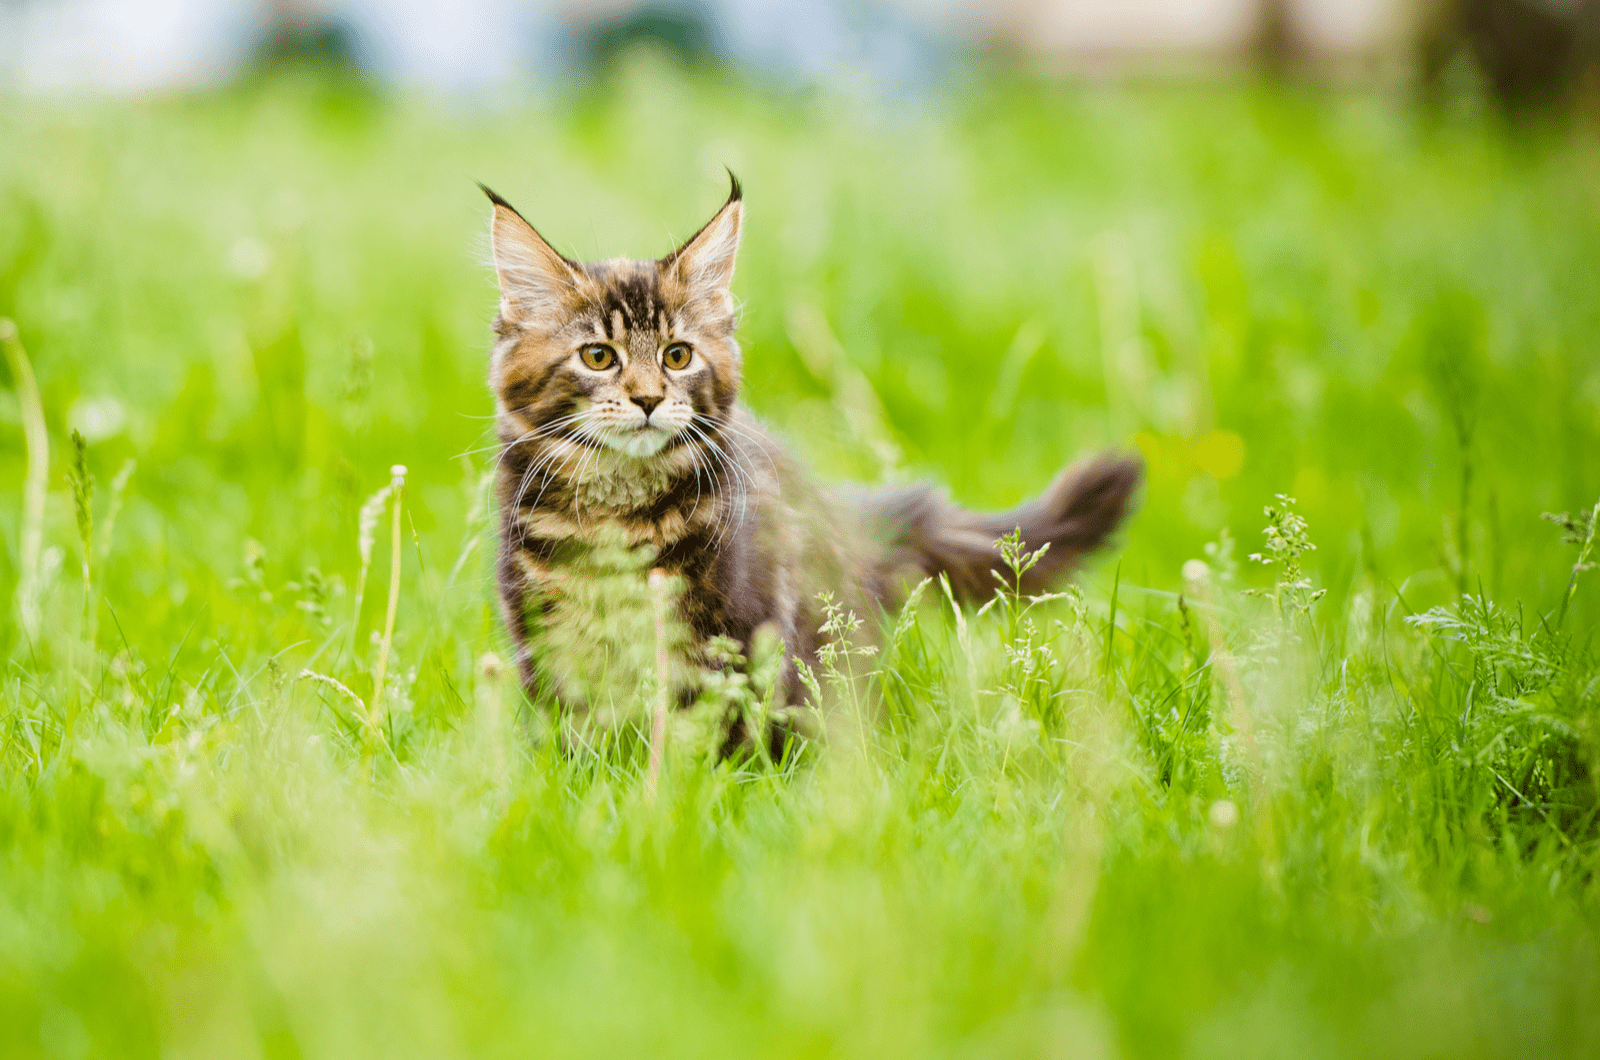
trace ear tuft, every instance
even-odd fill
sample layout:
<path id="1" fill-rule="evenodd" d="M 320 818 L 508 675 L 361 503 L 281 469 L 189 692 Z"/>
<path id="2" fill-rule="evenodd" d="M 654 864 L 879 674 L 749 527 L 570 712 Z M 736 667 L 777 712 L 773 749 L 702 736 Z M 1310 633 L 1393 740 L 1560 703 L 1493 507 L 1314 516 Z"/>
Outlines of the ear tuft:
<path id="1" fill-rule="evenodd" d="M 517 325 L 530 324 L 556 316 L 574 299 L 583 276 L 581 265 L 557 252 L 508 201 L 481 183 L 480 187 L 493 204 L 490 233 L 494 264 L 501 293 L 501 316 L 505 322 Z"/>
<path id="2" fill-rule="evenodd" d="M 742 228 L 742 186 L 730 170 L 730 194 L 718 213 L 686 242 L 658 262 L 662 270 L 671 272 L 688 288 L 693 298 L 702 298 L 731 310 L 732 305 L 729 293 Z"/>
<path id="3" fill-rule="evenodd" d="M 514 210 L 510 203 L 486 185 L 480 181 L 476 183 L 479 188 L 494 205 Z"/>

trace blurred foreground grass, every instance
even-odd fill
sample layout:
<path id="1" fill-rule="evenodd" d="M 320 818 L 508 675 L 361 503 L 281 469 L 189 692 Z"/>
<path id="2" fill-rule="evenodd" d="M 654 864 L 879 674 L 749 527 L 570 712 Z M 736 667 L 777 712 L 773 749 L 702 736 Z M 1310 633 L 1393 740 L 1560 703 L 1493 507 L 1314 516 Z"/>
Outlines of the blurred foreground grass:
<path id="1" fill-rule="evenodd" d="M 0 1053 L 19 1056 L 928 1055 L 1455 1056 L 1592 1055 L 1599 1047 L 1600 670 L 1593 653 L 1597 575 L 1568 588 L 1578 550 L 1539 514 L 1593 508 L 1600 488 L 1600 159 L 1593 137 L 1503 131 L 1467 112 L 1419 116 L 1381 99 L 1232 87 L 1073 91 L 979 81 L 958 101 L 886 109 L 817 95 L 774 99 L 638 65 L 576 99 L 465 112 L 292 77 L 201 98 L 61 108 L 9 101 L 0 115 L 0 313 L 14 319 L 36 376 L 50 451 L 40 560 L 24 588 L 27 403 L 12 365 L 0 401 L 7 662 L 0 693 Z M 684 737 L 651 804 L 636 747 L 561 757 L 488 654 L 504 648 L 491 603 L 479 480 L 492 458 L 483 375 L 493 291 L 482 259 L 482 178 L 580 257 L 659 253 L 715 208 L 726 162 L 745 180 L 751 217 L 740 269 L 747 401 L 833 478 L 936 477 L 973 506 L 1015 503 L 1083 450 L 1132 443 L 1151 464 L 1143 512 L 1075 599 L 956 618 L 933 588 L 870 667 L 879 723 L 780 770 L 707 764 Z M 369 718 L 391 559 L 384 519 L 363 595 L 357 510 L 404 463 L 402 588 L 381 716 Z M 1275 518 L 1307 580 L 1249 561 L 1275 493 L 1299 498 Z M 75 512 L 75 429 L 94 492 Z"/>

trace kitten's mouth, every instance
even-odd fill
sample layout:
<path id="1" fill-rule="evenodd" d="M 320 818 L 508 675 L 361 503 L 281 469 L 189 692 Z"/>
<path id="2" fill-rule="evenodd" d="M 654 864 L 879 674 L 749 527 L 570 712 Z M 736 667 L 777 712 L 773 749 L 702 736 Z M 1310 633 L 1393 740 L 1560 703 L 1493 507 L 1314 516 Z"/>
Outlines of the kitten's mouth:
<path id="1" fill-rule="evenodd" d="M 636 427 L 615 429 L 604 436 L 604 442 L 611 449 L 638 458 L 654 456 L 667 446 L 677 432 L 671 431 L 648 425 L 641 425 Z"/>

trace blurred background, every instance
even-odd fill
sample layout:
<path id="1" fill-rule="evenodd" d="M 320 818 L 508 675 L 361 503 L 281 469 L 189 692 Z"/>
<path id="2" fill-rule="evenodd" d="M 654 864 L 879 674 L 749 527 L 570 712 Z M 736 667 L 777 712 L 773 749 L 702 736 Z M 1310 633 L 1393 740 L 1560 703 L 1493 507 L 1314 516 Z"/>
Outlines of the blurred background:
<path id="1" fill-rule="evenodd" d="M 959 55 L 978 51 L 1065 72 L 1157 71 L 1190 73 L 1248 62 L 1290 64 L 1370 79 L 1414 58 L 1429 77 L 1462 76 L 1451 67 L 1467 65 L 1505 97 L 1555 96 L 1592 76 L 1600 27 L 1600 7 L 1589 0 L 860 0 L 662 0 L 639 4 L 621 0 L 461 0 L 448 4 L 393 0 L 10 0 L 0 7 L 0 62 L 10 83 L 27 91 L 145 92 L 220 83 L 255 65 L 289 56 L 313 56 L 354 66 L 393 82 L 466 89 L 521 82 L 548 84 L 571 78 L 632 42 L 647 42 L 689 58 L 729 63 L 782 83 L 846 79 L 925 85 L 940 78 Z"/>
<path id="2" fill-rule="evenodd" d="M 1060 74 L 1152 73 L 1190 75 L 1256 64 L 1382 82 L 1415 71 L 1428 80 L 1475 78 L 1509 101 L 1559 97 L 1592 80 L 1600 42 L 1600 6 L 1589 0 L 791 0 L 462 0 L 442 5 L 413 0 L 9 0 L 0 6 L 0 67 L 11 86 L 24 91 L 138 93 L 213 85 L 285 58 L 314 58 L 364 71 L 391 83 L 466 91 L 517 84 L 548 86 L 580 76 L 633 44 L 647 44 L 691 60 L 727 64 L 775 84 L 850 82 L 928 88 L 949 77 L 963 57 L 985 56 Z"/>
<path id="3" fill-rule="evenodd" d="M 1540 515 L 1592 505 L 1600 438 L 1600 201 L 1595 129 L 1600 78 L 1600 3 L 1595 0 L 466 0 L 0 0 L 0 315 L 15 318 L 37 373 L 52 444 L 51 527 L 59 567 L 73 547 L 63 456 L 78 429 L 101 483 L 138 462 L 106 577 L 144 601 L 152 639 L 174 641 L 193 606 L 257 568 L 298 586 L 306 569 L 351 573 L 355 512 L 396 462 L 409 465 L 423 566 L 450 568 L 492 446 L 483 367 L 495 297 L 484 260 L 481 179 L 510 198 L 561 247 L 583 258 L 659 254 L 716 208 L 729 165 L 745 180 L 751 216 L 739 275 L 748 402 L 829 478 L 934 478 L 974 507 L 1015 504 L 1087 450 L 1136 446 L 1151 465 L 1144 514 L 1130 529 L 1123 578 L 1172 589 L 1183 563 L 1228 532 L 1252 552 L 1264 502 L 1292 493 L 1312 523 L 1322 577 L 1340 593 L 1387 581 L 1419 608 L 1475 586 L 1546 602 L 1564 590 L 1571 558 Z M 0 489 L 24 478 L 21 409 L 9 384 L 0 395 Z M 1 505 L 12 572 L 18 566 L 16 510 Z"/>

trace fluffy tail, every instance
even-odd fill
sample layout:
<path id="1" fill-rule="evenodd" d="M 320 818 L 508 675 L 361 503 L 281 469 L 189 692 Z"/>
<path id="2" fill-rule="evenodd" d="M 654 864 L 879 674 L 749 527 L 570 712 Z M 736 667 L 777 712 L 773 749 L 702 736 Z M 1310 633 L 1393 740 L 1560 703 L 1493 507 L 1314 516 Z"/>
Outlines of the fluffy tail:
<path id="1" fill-rule="evenodd" d="M 1028 549 L 1050 548 L 1023 579 L 1023 592 L 1039 593 L 1076 568 L 1085 556 L 1105 543 L 1123 520 L 1144 472 L 1141 460 L 1103 455 L 1091 462 L 1063 472 L 1040 497 L 1000 514 L 983 514 L 965 511 L 925 486 L 894 487 L 870 494 L 862 500 L 870 523 L 889 547 L 882 572 L 887 583 L 895 573 L 914 566 L 927 575 L 947 574 L 953 590 L 965 599 L 984 600 L 994 593 L 997 583 L 991 572 L 1002 566 L 997 539 L 1018 529 Z"/>

